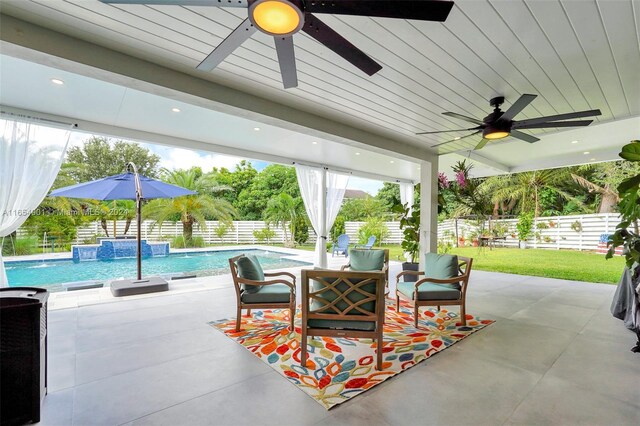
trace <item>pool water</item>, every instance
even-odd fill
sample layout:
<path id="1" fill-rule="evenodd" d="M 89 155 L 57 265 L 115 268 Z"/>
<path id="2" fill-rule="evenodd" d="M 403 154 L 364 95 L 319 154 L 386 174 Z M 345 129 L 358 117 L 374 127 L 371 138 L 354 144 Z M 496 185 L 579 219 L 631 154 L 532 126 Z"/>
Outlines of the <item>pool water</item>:
<path id="1" fill-rule="evenodd" d="M 135 278 L 137 269 L 135 258 L 120 259 L 99 261 L 88 261 L 75 263 L 71 260 L 60 260 L 5 262 L 5 266 L 10 287 L 24 286 L 45 287 L 52 291 L 59 291 L 65 288 L 60 284 L 83 281 L 106 281 L 116 279 Z M 228 259 L 243 253 L 250 253 L 256 255 L 264 269 L 278 269 L 309 265 L 308 263 L 286 259 L 287 254 L 261 250 L 233 250 L 179 253 L 171 254 L 164 257 L 151 257 L 142 260 L 142 276 L 181 274 L 195 274 L 199 276 L 216 275 L 230 273 Z"/>

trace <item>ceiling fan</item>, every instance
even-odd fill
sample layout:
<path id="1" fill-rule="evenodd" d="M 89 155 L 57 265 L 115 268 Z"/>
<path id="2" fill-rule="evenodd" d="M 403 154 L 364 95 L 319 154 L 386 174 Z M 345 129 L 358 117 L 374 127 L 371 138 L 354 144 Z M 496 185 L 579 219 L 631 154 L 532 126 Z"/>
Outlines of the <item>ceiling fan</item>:
<path id="1" fill-rule="evenodd" d="M 351 15 L 408 19 L 444 22 L 453 6 L 453 1 L 435 0 L 353 0 L 349 1 L 335 0 L 155 0 L 100 0 L 101 2 L 111 4 L 136 4 L 159 5 L 204 6 L 248 8 L 248 17 L 196 67 L 201 70 L 210 72 L 257 30 L 274 37 L 284 89 L 296 87 L 298 83 L 294 52 L 293 35 L 301 30 L 370 76 L 383 67 L 320 20 L 315 14 Z"/>
<path id="2" fill-rule="evenodd" d="M 538 95 L 524 94 L 504 112 L 499 107 L 504 103 L 505 97 L 494 97 L 488 102 L 494 107 L 494 111 L 481 120 L 452 112 L 444 112 L 445 115 L 472 123 L 477 126 L 464 129 L 415 133 L 419 135 L 466 131 L 475 131 L 463 137 L 459 137 L 431 146 L 435 147 L 453 142 L 482 133 L 482 139 L 473 150 L 478 150 L 482 148 L 490 141 L 504 138 L 510 136 L 532 143 L 539 141 L 540 139 L 520 131 L 524 129 L 553 128 L 588 126 L 594 120 L 584 120 L 562 121 L 584 117 L 598 116 L 602 114 L 599 109 L 561 114 L 516 121 L 512 119 L 534 100 Z"/>

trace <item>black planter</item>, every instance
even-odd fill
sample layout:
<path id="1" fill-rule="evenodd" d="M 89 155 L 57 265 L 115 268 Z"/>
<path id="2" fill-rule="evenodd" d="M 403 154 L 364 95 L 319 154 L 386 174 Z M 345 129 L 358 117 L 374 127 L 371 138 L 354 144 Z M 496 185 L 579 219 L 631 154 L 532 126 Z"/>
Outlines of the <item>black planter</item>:
<path id="1" fill-rule="evenodd" d="M 405 262 L 402 265 L 403 271 L 418 271 L 419 269 L 419 263 Z M 417 275 L 404 275 L 403 278 L 404 282 L 415 282 L 419 279 Z"/>

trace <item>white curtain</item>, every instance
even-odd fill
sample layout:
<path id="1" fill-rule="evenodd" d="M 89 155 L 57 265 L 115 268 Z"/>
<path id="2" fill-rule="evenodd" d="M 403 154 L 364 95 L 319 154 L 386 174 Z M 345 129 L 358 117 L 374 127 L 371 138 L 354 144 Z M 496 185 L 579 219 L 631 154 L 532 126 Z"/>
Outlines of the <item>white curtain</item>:
<path id="1" fill-rule="evenodd" d="M 414 185 L 411 183 L 399 182 L 400 190 L 400 196 L 402 205 L 408 204 L 410 212 L 414 203 Z"/>
<path id="2" fill-rule="evenodd" d="M 316 246 L 316 258 L 315 265 L 322 268 L 327 268 L 327 257 L 326 250 L 328 234 L 340 209 L 348 182 L 348 175 L 327 171 L 323 169 L 295 164 L 296 172 L 299 185 L 306 211 L 317 237 Z"/>
<path id="3" fill-rule="evenodd" d="M 327 211 L 326 218 L 326 230 L 327 234 L 330 232 L 341 207 L 342 203 L 349 179 L 349 175 L 328 171 L 326 180 L 327 186 L 326 211 Z"/>
<path id="4" fill-rule="evenodd" d="M 70 131 L 44 127 L 33 124 L 4 120 L 0 120 L 0 127 L 2 134 L 0 141 L 0 240 L 18 229 L 41 202 L 47 194 L 57 175 L 64 157 L 70 135 Z M 8 281 L 0 251 L 0 287 L 8 287 Z"/>

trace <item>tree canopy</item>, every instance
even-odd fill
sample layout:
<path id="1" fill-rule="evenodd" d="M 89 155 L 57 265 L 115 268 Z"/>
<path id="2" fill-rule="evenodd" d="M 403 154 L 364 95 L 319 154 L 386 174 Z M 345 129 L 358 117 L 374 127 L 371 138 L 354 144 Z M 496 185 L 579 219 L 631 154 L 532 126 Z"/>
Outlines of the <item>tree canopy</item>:
<path id="1" fill-rule="evenodd" d="M 99 179 L 124 172 L 128 162 L 133 162 L 137 167 L 140 174 L 152 178 L 158 177 L 160 157 L 134 142 L 127 142 L 120 140 L 113 142 L 108 138 L 100 137 L 91 137 L 81 146 L 75 146 L 70 148 L 67 153 L 66 163 L 72 163 L 75 167 L 68 170 L 69 176 L 77 182 L 84 182 Z"/>
<path id="2" fill-rule="evenodd" d="M 255 175 L 247 187 L 241 190 L 234 206 L 238 209 L 239 215 L 243 220 L 261 220 L 264 209 L 265 210 L 270 199 L 276 197 L 281 193 L 285 193 L 295 198 L 299 198 L 300 194 L 295 169 L 292 167 L 276 164 L 271 164 Z M 252 173 L 241 169 L 241 173 L 246 174 Z"/>

